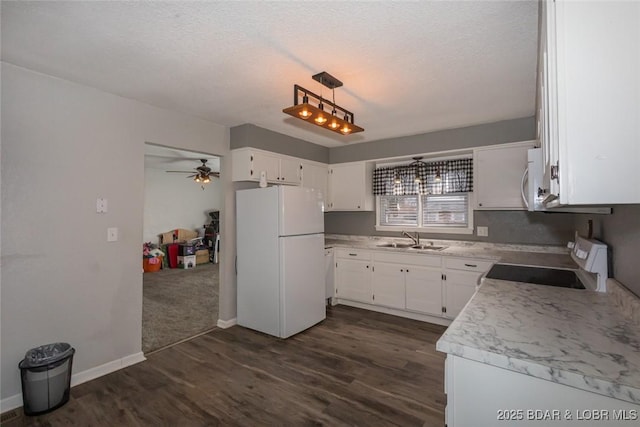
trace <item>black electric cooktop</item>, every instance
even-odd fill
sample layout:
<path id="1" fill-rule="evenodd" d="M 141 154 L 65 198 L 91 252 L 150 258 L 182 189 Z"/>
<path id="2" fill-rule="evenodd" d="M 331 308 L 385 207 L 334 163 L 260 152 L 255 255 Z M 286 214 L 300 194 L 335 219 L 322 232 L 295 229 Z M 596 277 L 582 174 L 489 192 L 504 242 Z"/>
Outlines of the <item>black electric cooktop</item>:
<path id="1" fill-rule="evenodd" d="M 578 289 L 586 289 L 580 281 L 576 274 L 573 270 L 566 270 L 536 267 L 529 267 L 516 265 L 500 264 L 495 264 L 485 277 L 495 279 L 505 280 L 528 283 L 551 286 Z"/>

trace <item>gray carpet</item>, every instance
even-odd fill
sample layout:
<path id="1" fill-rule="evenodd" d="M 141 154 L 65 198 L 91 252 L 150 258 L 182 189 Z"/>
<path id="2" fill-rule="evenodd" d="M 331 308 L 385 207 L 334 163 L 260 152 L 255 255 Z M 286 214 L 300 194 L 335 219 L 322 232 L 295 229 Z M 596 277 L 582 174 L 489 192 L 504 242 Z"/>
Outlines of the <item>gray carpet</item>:
<path id="1" fill-rule="evenodd" d="M 180 341 L 212 328 L 216 326 L 218 318 L 218 303 L 219 287 L 218 264 L 206 263 L 189 270 L 179 269 L 165 269 L 152 273 L 144 273 L 143 280 L 143 311 L 142 334 L 142 350 L 146 353 Z"/>

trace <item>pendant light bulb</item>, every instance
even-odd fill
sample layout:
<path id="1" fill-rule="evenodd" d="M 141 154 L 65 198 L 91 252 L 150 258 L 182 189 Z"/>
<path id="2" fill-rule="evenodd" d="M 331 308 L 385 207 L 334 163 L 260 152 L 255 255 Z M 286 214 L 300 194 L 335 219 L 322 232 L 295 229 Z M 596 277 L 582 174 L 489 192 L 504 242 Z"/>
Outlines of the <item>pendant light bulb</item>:
<path id="1" fill-rule="evenodd" d="M 347 134 L 351 132 L 351 128 L 350 128 L 345 124 L 343 128 L 342 127 L 341 131 L 343 134 Z"/>
<path id="2" fill-rule="evenodd" d="M 311 112 L 308 111 L 306 107 L 299 113 L 299 114 L 301 118 L 306 119 L 307 119 L 312 115 Z"/>
<path id="3" fill-rule="evenodd" d="M 334 119 L 329 125 L 330 128 L 335 130 L 336 129 L 340 126 L 339 125 Z"/>
<path id="4" fill-rule="evenodd" d="M 313 120 L 319 125 L 322 125 L 327 122 L 327 118 L 323 115 L 321 114 Z"/>

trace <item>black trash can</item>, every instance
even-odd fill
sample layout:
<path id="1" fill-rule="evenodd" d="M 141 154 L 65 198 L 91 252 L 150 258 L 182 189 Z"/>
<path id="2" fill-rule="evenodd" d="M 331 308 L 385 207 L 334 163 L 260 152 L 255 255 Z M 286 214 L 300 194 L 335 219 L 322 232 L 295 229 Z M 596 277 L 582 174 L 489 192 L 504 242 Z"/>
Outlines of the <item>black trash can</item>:
<path id="1" fill-rule="evenodd" d="M 67 343 L 52 343 L 29 350 L 20 364 L 24 414 L 29 415 L 40 415 L 58 408 L 65 404 L 69 399 L 73 356 L 76 350 Z"/>

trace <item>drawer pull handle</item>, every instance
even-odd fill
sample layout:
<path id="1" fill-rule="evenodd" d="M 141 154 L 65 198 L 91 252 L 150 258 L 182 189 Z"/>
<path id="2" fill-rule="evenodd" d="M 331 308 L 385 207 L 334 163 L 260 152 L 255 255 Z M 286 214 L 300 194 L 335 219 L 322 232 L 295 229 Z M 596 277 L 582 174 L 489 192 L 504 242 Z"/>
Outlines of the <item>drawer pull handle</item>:
<path id="1" fill-rule="evenodd" d="M 357 256 L 357 254 L 355 253 L 349 253 L 349 256 Z"/>
<path id="2" fill-rule="evenodd" d="M 467 267 L 470 267 L 477 268 L 477 265 L 475 264 L 469 264 L 465 263 L 464 265 Z"/>

